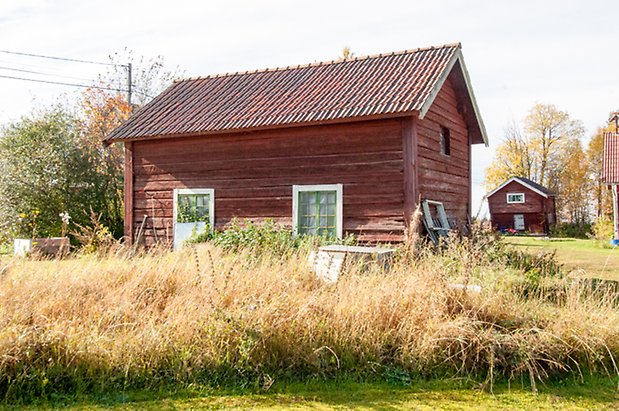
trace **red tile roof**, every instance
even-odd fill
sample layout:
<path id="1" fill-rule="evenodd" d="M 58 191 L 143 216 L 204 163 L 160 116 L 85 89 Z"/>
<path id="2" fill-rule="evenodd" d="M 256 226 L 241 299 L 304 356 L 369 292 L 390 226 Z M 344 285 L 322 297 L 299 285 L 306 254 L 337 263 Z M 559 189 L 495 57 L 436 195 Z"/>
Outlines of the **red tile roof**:
<path id="1" fill-rule="evenodd" d="M 477 134 L 472 141 L 487 142 L 483 125 L 479 117 L 460 52 L 460 43 L 435 47 L 358 58 L 282 68 L 251 71 L 177 81 L 106 137 L 107 142 L 124 140 L 199 134 L 207 134 L 357 118 L 382 116 L 418 112 L 423 115 L 454 65 L 458 62 L 469 92 L 469 99 L 477 120 Z"/>

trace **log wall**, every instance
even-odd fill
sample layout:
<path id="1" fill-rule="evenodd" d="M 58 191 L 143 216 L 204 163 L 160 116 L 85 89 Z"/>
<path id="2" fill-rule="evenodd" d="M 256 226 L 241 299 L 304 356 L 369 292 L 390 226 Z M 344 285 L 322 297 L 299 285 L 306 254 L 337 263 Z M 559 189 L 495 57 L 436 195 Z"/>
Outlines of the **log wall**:
<path id="1" fill-rule="evenodd" d="M 258 221 L 268 217 L 289 227 L 292 222 L 292 184 L 343 184 L 343 214 L 344 232 L 358 235 L 362 240 L 384 241 L 401 239 L 404 226 L 403 211 L 404 197 L 402 119 L 387 119 L 343 124 L 293 128 L 249 133 L 137 141 L 132 144 L 133 186 L 133 232 L 137 233 L 145 215 L 149 216 L 143 232 L 143 241 L 149 244 L 157 240 L 172 240 L 173 188 L 213 188 L 215 192 L 215 210 L 216 228 L 224 228 L 234 217 Z"/>

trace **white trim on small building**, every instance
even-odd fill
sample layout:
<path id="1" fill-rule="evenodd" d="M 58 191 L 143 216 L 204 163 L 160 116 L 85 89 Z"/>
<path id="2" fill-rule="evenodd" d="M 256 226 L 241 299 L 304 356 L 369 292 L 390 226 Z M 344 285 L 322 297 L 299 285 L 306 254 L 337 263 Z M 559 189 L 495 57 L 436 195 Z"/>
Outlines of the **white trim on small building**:
<path id="1" fill-rule="evenodd" d="M 512 182 L 516 182 L 521 185 L 537 193 L 546 198 L 549 198 L 549 195 L 538 189 L 529 184 L 517 177 L 511 177 L 511 178 L 490 192 L 486 194 L 486 198 L 487 198 L 493 195 L 500 190 Z"/>
<path id="2" fill-rule="evenodd" d="M 525 203 L 525 193 L 521 192 L 508 192 L 510 193 L 506 193 L 506 200 L 507 204 L 521 204 Z"/>

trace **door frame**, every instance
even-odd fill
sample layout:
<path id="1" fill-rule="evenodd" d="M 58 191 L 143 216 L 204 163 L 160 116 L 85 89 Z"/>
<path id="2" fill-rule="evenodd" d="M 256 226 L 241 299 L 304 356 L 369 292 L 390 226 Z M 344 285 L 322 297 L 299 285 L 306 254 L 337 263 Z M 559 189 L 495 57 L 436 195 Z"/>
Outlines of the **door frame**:
<path id="1" fill-rule="evenodd" d="M 173 225 L 172 229 L 173 239 L 173 246 L 176 250 L 181 244 L 177 244 L 176 233 L 178 206 L 178 196 L 186 194 L 203 195 L 209 195 L 209 201 L 208 205 L 209 209 L 209 219 L 208 223 L 212 232 L 214 228 L 215 220 L 215 196 L 214 189 L 210 188 L 185 188 L 181 189 L 173 189 Z M 196 225 L 200 222 L 196 222 L 192 223 L 180 223 L 183 224 L 192 224 Z"/>
<path id="2" fill-rule="evenodd" d="M 524 214 L 520 213 L 516 213 L 518 214 L 513 214 L 513 225 L 515 230 L 523 230 L 523 232 L 526 228 Z M 522 220 L 522 228 L 517 228 L 516 225 L 516 217 L 519 216 L 520 216 Z"/>

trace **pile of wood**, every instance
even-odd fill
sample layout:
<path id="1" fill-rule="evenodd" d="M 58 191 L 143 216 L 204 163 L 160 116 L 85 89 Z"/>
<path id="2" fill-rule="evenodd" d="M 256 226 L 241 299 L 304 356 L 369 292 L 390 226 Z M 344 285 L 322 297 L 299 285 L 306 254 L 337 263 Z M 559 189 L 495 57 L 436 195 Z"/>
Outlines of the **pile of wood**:
<path id="1" fill-rule="evenodd" d="M 25 256 L 29 254 L 39 254 L 41 255 L 59 257 L 64 256 L 70 252 L 70 242 L 68 237 L 51 237 L 49 238 L 19 239 L 14 239 L 14 254 L 20 256 Z"/>

